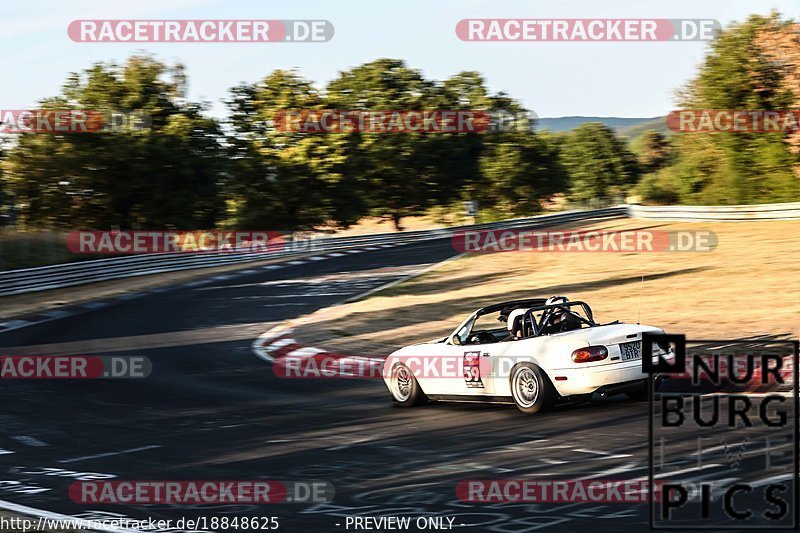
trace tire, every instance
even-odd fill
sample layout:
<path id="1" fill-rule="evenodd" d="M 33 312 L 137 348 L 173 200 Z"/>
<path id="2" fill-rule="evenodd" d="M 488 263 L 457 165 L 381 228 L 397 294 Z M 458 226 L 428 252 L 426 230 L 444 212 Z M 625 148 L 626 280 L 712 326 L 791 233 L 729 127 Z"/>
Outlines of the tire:
<path id="1" fill-rule="evenodd" d="M 389 389 L 393 400 L 396 405 L 403 407 L 410 407 L 421 404 L 427 399 L 410 369 L 401 363 L 394 366 L 391 373 Z"/>
<path id="2" fill-rule="evenodd" d="M 547 376 L 539 367 L 529 363 L 521 363 L 513 368 L 510 379 L 512 397 L 518 409 L 527 414 L 533 414 L 551 407 L 555 402 L 558 394 Z"/>

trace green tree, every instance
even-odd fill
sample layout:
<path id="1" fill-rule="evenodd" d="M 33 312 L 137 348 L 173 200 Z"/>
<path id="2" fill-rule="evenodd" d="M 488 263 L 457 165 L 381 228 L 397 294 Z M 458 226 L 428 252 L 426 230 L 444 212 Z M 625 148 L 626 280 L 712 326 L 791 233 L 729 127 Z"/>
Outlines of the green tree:
<path id="1" fill-rule="evenodd" d="M 402 217 L 419 213 L 434 204 L 437 197 L 441 198 L 442 190 L 436 166 L 431 158 L 437 134 L 411 133 L 352 133 L 344 135 L 351 139 L 342 170 L 348 175 L 359 178 L 350 184 L 360 191 L 366 205 L 372 214 L 389 217 L 400 230 Z M 425 109 L 435 105 L 437 93 L 435 85 L 423 77 L 420 71 L 408 67 L 403 61 L 394 59 L 379 59 L 340 73 L 326 88 L 327 105 L 335 109 L 380 111 Z"/>
<path id="2" fill-rule="evenodd" d="M 483 205 L 494 208 L 500 213 L 506 215 L 526 215 L 538 212 L 541 208 L 541 203 L 556 193 L 563 192 L 566 186 L 567 174 L 559 161 L 558 146 L 554 140 L 544 135 L 535 133 L 529 129 L 521 127 L 517 130 L 495 134 L 488 137 L 480 161 L 482 174 L 487 185 L 477 197 Z"/>
<path id="3" fill-rule="evenodd" d="M 324 223 L 333 217 L 342 216 L 331 207 L 338 177 L 335 167 L 337 157 L 325 135 L 312 135 L 283 131 L 274 123 L 278 114 L 290 110 L 322 108 L 323 100 L 311 82 L 293 71 L 276 70 L 257 83 L 235 87 L 227 103 L 231 114 L 229 124 L 232 132 L 229 138 L 229 153 L 235 169 L 230 181 L 227 222 L 238 227 L 255 227 L 285 229 L 310 228 Z"/>
<path id="4" fill-rule="evenodd" d="M 563 136 L 561 144 L 560 160 L 569 177 L 570 185 L 568 195 L 570 200 L 581 202 L 596 200 L 605 200 L 622 195 L 628 187 L 636 183 L 639 176 L 639 169 L 635 156 L 628 149 L 624 141 L 610 128 L 601 123 L 585 123 Z"/>
<path id="5" fill-rule="evenodd" d="M 81 74 L 75 73 L 69 77 L 60 95 L 41 101 L 41 109 L 77 109 L 121 113 L 137 113 L 150 119 L 147 127 L 89 133 L 41 134 L 22 134 L 8 154 L 6 164 L 8 185 L 20 210 L 20 221 L 26 225 L 100 227 L 111 226 L 156 228 L 167 226 L 182 228 L 212 227 L 222 209 L 220 190 L 224 176 L 225 163 L 220 144 L 222 136 L 217 123 L 204 115 L 205 107 L 185 100 L 185 75 L 181 66 L 170 67 L 147 56 L 133 56 L 122 66 L 99 63 Z"/>
<path id="6" fill-rule="evenodd" d="M 800 196 L 800 182 L 792 172 L 792 167 L 798 164 L 798 154 L 791 151 L 787 143 L 789 136 L 782 133 L 678 133 L 674 139 L 675 163 L 662 176 L 662 183 L 670 185 L 682 202 L 735 204 L 780 201 L 796 201 Z M 772 57 L 771 51 L 759 44 L 760 35 L 792 32 L 790 25 L 774 14 L 768 17 L 753 16 L 743 23 L 731 25 L 714 40 L 698 76 L 687 85 L 682 94 L 680 104 L 687 109 L 733 109 L 770 110 L 791 108 L 796 98 L 786 80 L 786 65 Z M 799 48 L 793 36 L 794 47 Z"/>
<path id="7" fill-rule="evenodd" d="M 663 134 L 654 130 L 648 130 L 644 132 L 631 143 L 631 150 L 636 154 L 640 169 L 643 174 L 651 173 L 665 167 L 670 163 L 672 152 L 669 139 Z"/>

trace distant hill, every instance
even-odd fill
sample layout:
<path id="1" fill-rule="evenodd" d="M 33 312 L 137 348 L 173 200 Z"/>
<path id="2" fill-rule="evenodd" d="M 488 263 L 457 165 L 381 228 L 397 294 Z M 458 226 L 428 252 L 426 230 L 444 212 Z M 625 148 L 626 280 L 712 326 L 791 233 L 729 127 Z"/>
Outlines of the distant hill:
<path id="1" fill-rule="evenodd" d="M 649 129 L 653 129 L 661 132 L 667 134 L 669 133 L 666 123 L 665 117 L 635 117 L 633 118 L 621 117 L 566 116 L 568 117 L 539 118 L 537 129 L 541 130 L 546 129 L 555 132 L 563 132 L 571 130 L 584 123 L 591 122 L 600 122 L 617 131 L 618 134 L 631 138 L 635 138 L 643 132 Z"/>

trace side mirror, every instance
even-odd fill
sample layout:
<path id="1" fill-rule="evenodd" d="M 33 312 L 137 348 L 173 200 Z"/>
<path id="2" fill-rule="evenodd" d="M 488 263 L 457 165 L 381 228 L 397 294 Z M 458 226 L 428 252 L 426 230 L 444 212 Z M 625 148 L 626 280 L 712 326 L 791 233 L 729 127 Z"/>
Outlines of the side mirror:
<path id="1" fill-rule="evenodd" d="M 452 338 L 452 344 L 457 345 L 462 345 L 461 340 L 459 336 L 455 336 L 453 337 Z"/>

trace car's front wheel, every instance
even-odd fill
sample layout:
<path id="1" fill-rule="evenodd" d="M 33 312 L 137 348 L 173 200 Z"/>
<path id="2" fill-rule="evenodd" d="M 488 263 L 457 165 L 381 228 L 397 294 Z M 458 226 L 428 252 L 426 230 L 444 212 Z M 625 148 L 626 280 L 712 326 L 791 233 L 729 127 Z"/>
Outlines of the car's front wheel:
<path id="1" fill-rule="evenodd" d="M 393 399 L 396 404 L 403 407 L 410 407 L 422 403 L 426 398 L 413 374 L 407 366 L 403 364 L 398 364 L 393 367 L 391 375 L 389 388 Z"/>
<path id="2" fill-rule="evenodd" d="M 554 403 L 557 394 L 548 377 L 539 367 L 529 363 L 522 363 L 514 368 L 510 379 L 511 390 L 513 399 L 519 410 L 527 414 L 532 414 L 548 408 Z"/>

